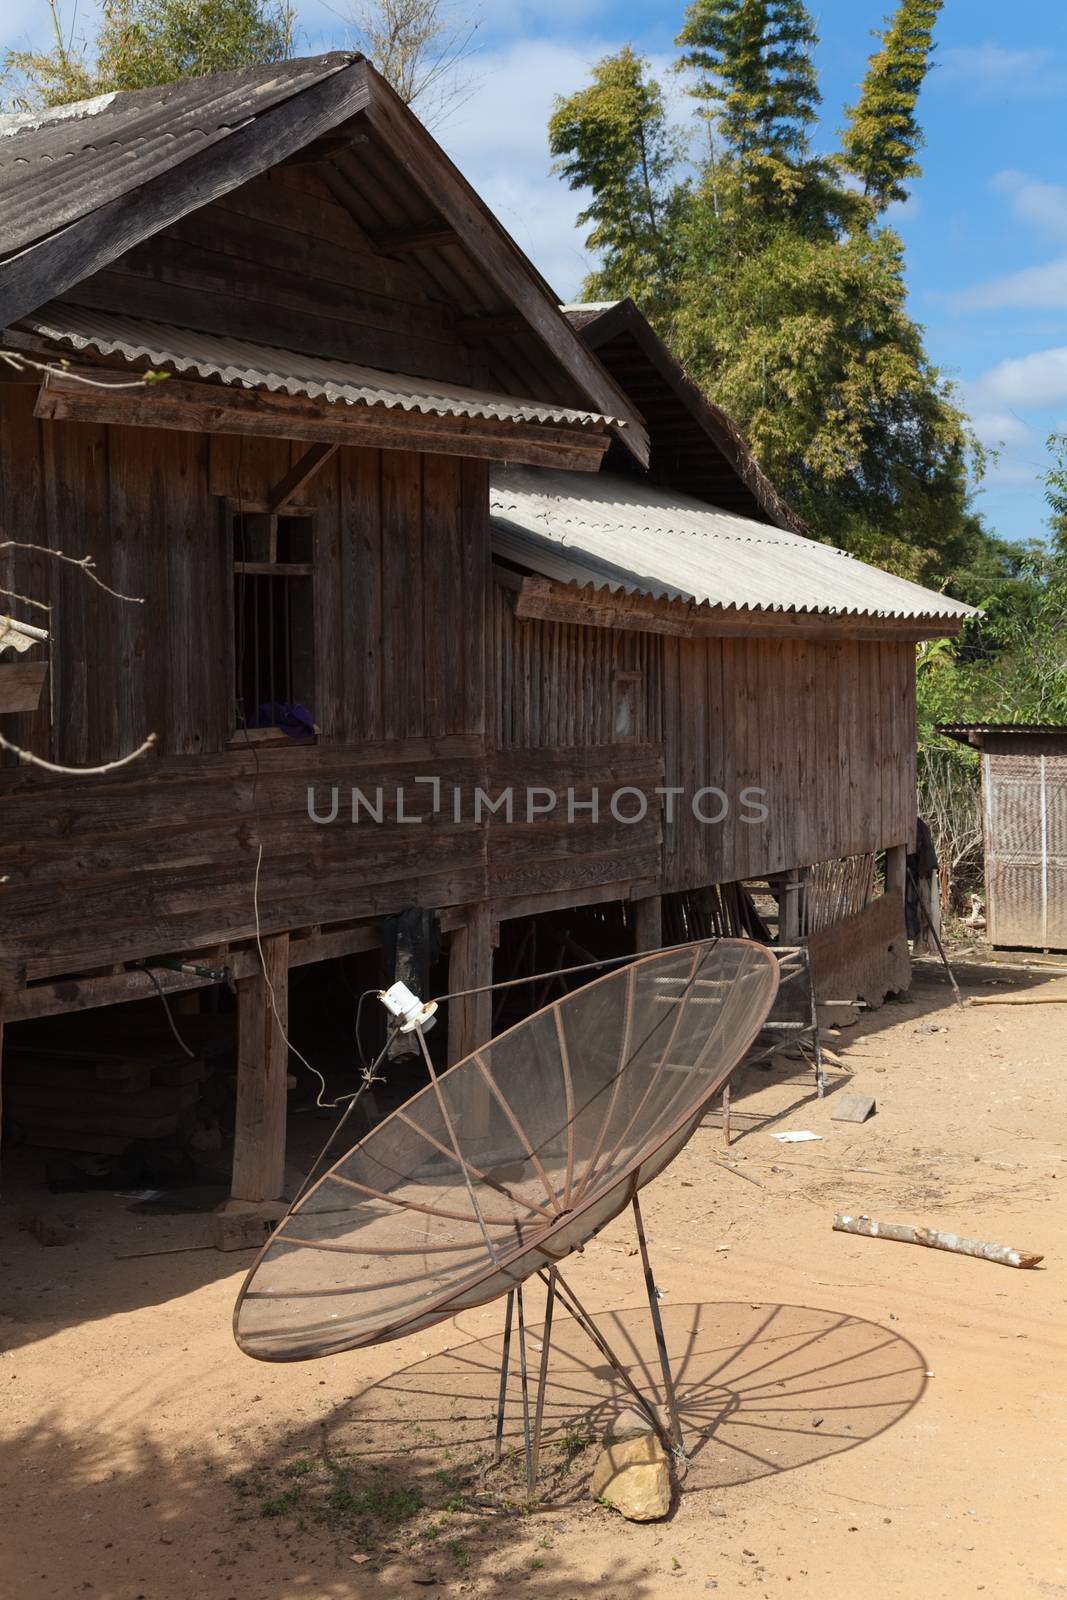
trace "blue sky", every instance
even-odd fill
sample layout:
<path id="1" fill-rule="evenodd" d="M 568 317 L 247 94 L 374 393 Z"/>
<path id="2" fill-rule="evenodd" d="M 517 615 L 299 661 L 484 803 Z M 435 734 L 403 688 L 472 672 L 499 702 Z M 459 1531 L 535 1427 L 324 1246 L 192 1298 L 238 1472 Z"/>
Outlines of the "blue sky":
<path id="1" fill-rule="evenodd" d="M 938 30 L 937 68 L 928 81 L 920 111 L 927 135 L 923 178 L 893 220 L 907 246 L 913 314 L 926 326 L 930 355 L 958 382 L 984 442 L 1000 451 L 976 502 L 993 528 L 1011 539 L 1042 534 L 1045 514 L 1041 485 L 1046 435 L 1067 423 L 1067 5 L 1061 0 L 946 0 Z M 575 220 L 581 201 L 550 176 L 544 128 L 554 94 L 580 87 L 597 57 L 629 41 L 665 68 L 685 6 L 680 0 L 464 0 L 465 9 L 480 10 L 479 47 L 470 64 L 470 96 L 435 128 L 436 135 L 564 298 L 572 297 L 589 265 Z M 892 0 L 816 0 L 811 6 L 821 38 L 818 62 L 825 101 L 822 143 L 831 148 L 843 106 L 853 97 L 872 44 L 870 32 L 892 7 Z M 354 42 L 344 18 L 351 0 L 297 0 L 306 51 Z M 46 0 L 0 0 L 0 46 L 47 39 Z M 82 19 L 91 17 L 91 0 L 81 0 Z"/>

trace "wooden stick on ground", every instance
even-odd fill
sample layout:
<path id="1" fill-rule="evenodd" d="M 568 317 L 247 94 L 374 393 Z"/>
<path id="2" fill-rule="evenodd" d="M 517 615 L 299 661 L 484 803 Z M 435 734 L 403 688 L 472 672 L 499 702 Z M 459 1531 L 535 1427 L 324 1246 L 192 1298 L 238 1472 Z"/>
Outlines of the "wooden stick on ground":
<path id="1" fill-rule="evenodd" d="M 1035 1267 L 1044 1259 L 1042 1255 L 995 1244 L 963 1238 L 954 1234 L 903 1224 L 881 1223 L 864 1216 L 858 1217 L 835 1215 L 833 1230 L 866 1237 L 887 1239 L 962 1254 L 1008 1266 L 1027 1269 Z"/>
<path id="2" fill-rule="evenodd" d="M 1005 997 L 996 996 L 982 997 L 971 997 L 970 1005 L 1027 1005 L 1050 1004 L 1067 1004 L 1067 993 L 1058 993 L 1053 995 L 1045 995 L 1041 994 Z"/>

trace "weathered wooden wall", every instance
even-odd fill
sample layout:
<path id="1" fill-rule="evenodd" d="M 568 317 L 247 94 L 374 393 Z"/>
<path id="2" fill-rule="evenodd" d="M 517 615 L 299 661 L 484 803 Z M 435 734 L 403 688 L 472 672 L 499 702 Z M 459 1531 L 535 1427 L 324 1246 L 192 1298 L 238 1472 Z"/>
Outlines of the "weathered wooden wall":
<path id="1" fill-rule="evenodd" d="M 52 605 L 52 736 L 47 742 L 47 717 L 10 735 L 62 764 L 112 760 L 155 731 L 163 754 L 218 753 L 235 739 L 231 629 L 232 556 L 225 503 L 262 504 L 302 450 L 299 444 L 147 429 L 35 422 L 31 385 L 0 385 L 0 525 L 10 536 L 94 558 L 102 580 L 145 604 L 120 604 L 68 565 L 22 556 L 0 567 L 0 582 Z M 484 727 L 484 613 L 488 563 L 486 464 L 449 457 L 344 448 L 326 464 L 300 497 L 314 514 L 316 696 L 313 709 L 323 745 L 479 733 Z"/>
<path id="2" fill-rule="evenodd" d="M 821 861 L 877 850 L 915 837 L 914 645 L 861 642 L 669 638 L 664 640 L 665 780 L 693 793 L 705 785 L 721 788 L 735 804 L 746 787 L 766 789 L 767 823 L 748 826 L 731 815 L 719 826 L 704 826 L 679 802 L 676 826 L 665 830 L 664 881 L 669 889 L 755 877 Z M 704 808 L 713 815 L 718 804 L 709 797 Z"/>
<path id="3" fill-rule="evenodd" d="M 617 672 L 639 673 L 637 745 L 661 745 L 665 786 L 684 789 L 671 803 L 674 821 L 663 819 L 663 887 L 677 890 L 775 873 L 820 861 L 879 850 L 914 838 L 915 820 L 914 646 L 908 643 L 766 639 L 690 639 L 516 618 L 507 588 L 496 585 L 493 604 L 496 713 L 500 749 L 590 748 L 613 743 L 614 683 Z M 719 824 L 705 824 L 693 813 L 692 798 L 703 788 L 720 788 L 729 798 L 731 811 Z M 745 823 L 744 790 L 765 790 L 766 822 Z M 700 802 L 705 816 L 722 808 L 716 796 Z"/>
<path id="4" fill-rule="evenodd" d="M 394 371 L 465 382 L 478 381 L 471 352 L 453 330 L 454 315 L 446 304 L 430 301 L 411 262 L 381 256 L 317 174 L 306 168 L 279 168 L 256 178 L 117 258 L 109 267 L 73 287 L 62 299 L 82 306 L 201 329 L 229 340 L 244 339 Z"/>
<path id="5" fill-rule="evenodd" d="M 908 644 L 689 639 L 515 619 L 506 585 L 491 579 L 486 464 L 407 452 L 340 449 L 300 496 L 313 515 L 317 747 L 249 745 L 234 723 L 229 503 L 261 507 L 302 450 L 294 443 L 34 420 L 32 384 L 0 385 L 0 534 L 95 558 L 101 579 L 145 604 L 121 604 L 72 567 L 25 551 L 2 558 L 0 583 L 50 604 L 52 673 L 40 711 L 5 719 L 5 732 L 35 752 L 69 764 L 109 761 L 156 732 L 159 748 L 135 768 L 95 779 L 52 778 L 9 761 L 0 772 L 0 876 L 6 876 L 0 963 L 17 982 L 251 936 L 256 923 L 251 889 L 261 842 L 260 926 L 267 933 L 393 912 L 414 901 L 443 908 L 491 903 L 500 915 L 607 895 L 704 886 L 881 848 L 911 838 L 914 822 L 913 648 Z M 702 787 L 767 790 L 767 824 L 700 824 L 690 799 Z M 346 821 L 352 785 L 371 794 L 383 785 L 386 821 Z M 475 815 L 474 789 L 514 791 L 514 820 Z M 618 674 L 633 687 L 634 723 L 624 739 L 616 723 Z M 339 821 L 319 828 L 307 819 L 309 784 L 321 813 L 339 788 Z M 431 816 L 429 789 L 413 781 L 429 774 L 442 779 L 443 808 Z M 554 808 L 525 813 L 528 788 L 556 795 Z M 683 787 L 669 822 L 655 790 Z M 404 786 L 415 825 L 396 816 L 396 786 Z M 629 788 L 624 817 L 611 815 L 611 796 Z M 460 820 L 450 815 L 452 785 L 462 792 Z M 599 790 L 599 820 L 585 804 Z"/>
<path id="6" fill-rule="evenodd" d="M 500 750 L 585 748 L 621 742 L 616 724 L 617 694 L 616 675 L 621 673 L 633 675 L 634 724 L 625 739 L 639 746 L 659 742 L 662 736 L 660 676 L 661 640 L 650 634 L 516 618 L 511 590 L 497 581 L 491 587 L 492 620 L 491 651 L 495 679 L 496 745 Z"/>

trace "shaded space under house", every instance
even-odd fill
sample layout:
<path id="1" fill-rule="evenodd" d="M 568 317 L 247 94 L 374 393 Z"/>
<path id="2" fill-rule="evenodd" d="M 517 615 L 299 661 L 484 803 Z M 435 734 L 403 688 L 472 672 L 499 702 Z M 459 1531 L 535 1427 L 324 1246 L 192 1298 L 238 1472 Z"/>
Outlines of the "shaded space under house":
<path id="1" fill-rule="evenodd" d="M 729 420 L 692 385 L 632 305 L 563 313 L 548 286 L 408 109 L 361 57 L 333 55 L 120 95 L 0 124 L 1 346 L 62 371 L 6 371 L 0 379 L 0 528 L 4 537 L 92 558 L 103 581 L 141 603 L 122 603 L 37 549 L 0 551 L 0 585 L 48 606 L 48 639 L 19 652 L 37 670 L 39 697 L 2 718 L 7 739 L 62 766 L 110 763 L 157 735 L 143 761 L 101 776 L 57 775 L 0 759 L 0 1023 L 17 1064 L 4 1105 L 8 1132 L 77 1151 L 89 1109 L 112 1146 L 167 1118 L 178 1141 L 200 1110 L 202 1075 L 122 1069 L 138 1102 L 101 1109 L 100 1049 L 91 1073 L 32 1032 L 134 1004 L 224 1039 L 222 1077 L 236 1080 L 221 1120 L 235 1140 L 225 1238 L 242 1243 L 276 1213 L 285 1189 L 287 1101 L 308 1098 L 310 1077 L 286 1048 L 285 1022 L 308 1060 L 329 1063 L 330 1093 L 355 1088 L 357 996 L 379 983 L 400 915 L 423 910 L 438 949 L 421 957 L 434 992 L 482 989 L 494 979 L 736 930 L 809 946 L 822 994 L 878 1002 L 909 978 L 902 897 L 905 851 L 915 832 L 915 642 L 957 631 L 969 610 L 814 542 L 761 473 Z M 456 1061 L 535 1003 L 481 993 L 453 1002 L 432 1038 L 442 1060 Z M 719 790 L 735 808 L 743 791 L 764 791 L 765 818 L 713 821 Z M 508 790 L 517 797 L 512 817 L 478 802 Z M 166 382 L 129 387 L 145 370 L 168 372 Z"/>

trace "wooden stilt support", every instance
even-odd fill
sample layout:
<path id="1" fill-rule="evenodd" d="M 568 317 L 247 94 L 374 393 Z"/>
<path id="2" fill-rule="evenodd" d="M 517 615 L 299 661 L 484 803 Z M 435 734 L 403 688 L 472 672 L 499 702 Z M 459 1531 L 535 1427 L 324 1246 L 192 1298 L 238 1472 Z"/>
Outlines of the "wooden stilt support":
<path id="1" fill-rule="evenodd" d="M 218 1218 L 217 1242 L 221 1248 L 239 1248 L 262 1238 L 273 1220 L 284 1214 L 283 1202 L 287 1100 L 287 1049 L 282 1029 L 288 1025 L 288 933 L 262 939 L 265 970 L 238 982 L 238 1069 L 231 1199 Z"/>
<path id="2" fill-rule="evenodd" d="M 490 909 L 487 905 L 477 905 L 470 908 L 466 921 L 451 934 L 448 984 L 450 993 L 474 989 L 484 989 L 493 982 L 493 941 Z M 450 1066 L 490 1039 L 492 1028 L 492 993 L 487 991 L 449 1002 L 449 1033 L 448 1056 Z"/>
<path id="3" fill-rule="evenodd" d="M 465 922 L 450 935 L 449 993 L 482 988 L 484 992 L 450 1000 L 448 1004 L 448 1061 L 451 1066 L 490 1040 L 492 1034 L 492 992 L 485 987 L 493 982 L 494 931 L 489 906 L 481 904 L 470 907 Z M 473 1118 L 464 1131 L 476 1137 L 487 1134 L 489 1129 L 490 1098 L 488 1087 L 477 1119 Z"/>
<path id="4" fill-rule="evenodd" d="M 654 895 L 633 902 L 635 938 L 637 952 L 648 952 L 660 949 L 663 944 L 663 927 L 662 896 Z"/>
<path id="5" fill-rule="evenodd" d="M 886 864 L 886 892 L 904 895 L 906 883 L 906 868 L 907 846 L 903 844 L 888 846 L 885 852 Z"/>

